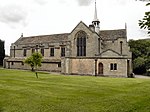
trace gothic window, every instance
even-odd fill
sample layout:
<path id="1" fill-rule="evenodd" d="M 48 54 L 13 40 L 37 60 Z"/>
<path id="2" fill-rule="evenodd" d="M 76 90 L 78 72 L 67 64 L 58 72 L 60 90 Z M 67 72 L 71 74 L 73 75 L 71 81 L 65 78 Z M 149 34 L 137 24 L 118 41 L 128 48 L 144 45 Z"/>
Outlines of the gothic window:
<path id="1" fill-rule="evenodd" d="M 77 33 L 77 56 L 86 56 L 86 33 L 82 31 L 81 31 Z"/>
<path id="2" fill-rule="evenodd" d="M 44 56 L 44 48 L 42 48 L 41 51 L 42 56 Z"/>
<path id="3" fill-rule="evenodd" d="M 111 62 L 110 66 L 110 70 L 113 70 L 113 64 Z"/>
<path id="4" fill-rule="evenodd" d="M 15 45 L 14 47 L 14 58 L 15 56 Z"/>
<path id="5" fill-rule="evenodd" d="M 59 62 L 58 65 L 59 69 L 61 66 L 61 62 Z"/>
<path id="6" fill-rule="evenodd" d="M 24 49 L 23 54 L 24 58 L 27 54 L 27 50 L 25 49 Z"/>
<path id="7" fill-rule="evenodd" d="M 117 70 L 117 64 L 115 62 L 114 66 L 114 70 Z"/>
<path id="8" fill-rule="evenodd" d="M 32 55 L 35 51 L 35 50 L 33 47 L 32 51 Z"/>
<path id="9" fill-rule="evenodd" d="M 120 41 L 120 52 L 122 55 L 122 49 L 123 45 L 122 47 L 123 43 L 124 42 Z"/>
<path id="10" fill-rule="evenodd" d="M 38 45 L 36 45 L 36 52 L 38 52 Z"/>
<path id="11" fill-rule="evenodd" d="M 50 56 L 53 57 L 54 55 L 54 48 L 50 48 Z"/>
<path id="12" fill-rule="evenodd" d="M 24 65 L 24 62 L 21 62 L 21 65 Z"/>
<path id="13" fill-rule="evenodd" d="M 99 37 L 98 40 L 98 53 L 102 52 L 100 51 L 101 47 L 101 42 Z"/>
<path id="14" fill-rule="evenodd" d="M 65 47 L 61 47 L 61 57 L 64 57 L 65 55 Z"/>
<path id="15" fill-rule="evenodd" d="M 110 66 L 110 70 L 117 70 L 117 63 L 111 63 Z"/>

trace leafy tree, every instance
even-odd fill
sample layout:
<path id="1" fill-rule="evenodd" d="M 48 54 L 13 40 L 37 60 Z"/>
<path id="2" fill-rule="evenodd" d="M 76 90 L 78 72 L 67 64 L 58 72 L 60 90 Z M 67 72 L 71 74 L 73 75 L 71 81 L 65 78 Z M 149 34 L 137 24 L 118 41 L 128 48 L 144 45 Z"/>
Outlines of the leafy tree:
<path id="1" fill-rule="evenodd" d="M 147 72 L 150 68 L 150 39 L 144 39 L 142 40 L 129 40 L 129 42 L 130 50 L 132 51 L 133 65 L 133 69 L 134 73 L 138 74 L 142 74 Z"/>
<path id="2" fill-rule="evenodd" d="M 141 29 L 147 29 L 148 31 L 149 36 L 150 34 L 150 11 L 146 12 L 145 11 L 145 15 L 143 19 L 141 20 L 139 20 L 139 25 Z M 146 6 L 150 6 L 150 3 L 147 3 Z"/>
<path id="3" fill-rule="evenodd" d="M 34 70 L 34 66 L 33 57 L 32 56 L 27 58 L 26 58 L 24 62 L 30 65 L 32 69 L 33 72 Z"/>
<path id="4" fill-rule="evenodd" d="M 139 58 L 135 58 L 133 61 L 133 66 L 134 64 L 133 68 L 135 73 L 142 74 L 146 72 L 145 59 L 142 57 L 137 57 Z"/>
<path id="5" fill-rule="evenodd" d="M 32 71 L 35 70 L 36 77 L 38 78 L 38 75 L 36 71 L 37 71 L 38 67 L 41 67 L 42 63 L 41 65 L 42 60 L 42 56 L 41 53 L 36 52 L 34 53 L 29 57 L 27 59 L 26 58 L 24 62 L 30 65 L 32 69 Z"/>
<path id="6" fill-rule="evenodd" d="M 4 41 L 0 40 L 0 65 L 3 65 L 3 59 L 5 58 L 5 54 Z"/>

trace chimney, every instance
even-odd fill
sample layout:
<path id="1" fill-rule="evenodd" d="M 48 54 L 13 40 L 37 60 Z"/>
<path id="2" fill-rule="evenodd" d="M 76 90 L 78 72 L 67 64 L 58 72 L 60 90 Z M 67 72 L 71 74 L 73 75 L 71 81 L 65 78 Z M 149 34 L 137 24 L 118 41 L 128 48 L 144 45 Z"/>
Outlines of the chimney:
<path id="1" fill-rule="evenodd" d="M 94 25 L 89 25 L 89 28 L 93 31 L 95 32 L 95 28 Z"/>

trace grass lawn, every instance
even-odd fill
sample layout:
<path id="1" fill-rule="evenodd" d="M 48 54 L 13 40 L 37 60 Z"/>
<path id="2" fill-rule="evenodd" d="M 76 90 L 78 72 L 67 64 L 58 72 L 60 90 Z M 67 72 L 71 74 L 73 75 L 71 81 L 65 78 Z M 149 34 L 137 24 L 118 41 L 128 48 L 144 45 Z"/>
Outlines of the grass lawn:
<path id="1" fill-rule="evenodd" d="M 34 73 L 27 71 L 10 70 L 0 69 L 0 112 L 150 112 L 150 79 L 140 79 L 118 78 L 106 78 L 102 77 L 82 76 L 74 76 L 56 75 L 45 73 L 39 73 L 39 79 L 36 78 Z"/>

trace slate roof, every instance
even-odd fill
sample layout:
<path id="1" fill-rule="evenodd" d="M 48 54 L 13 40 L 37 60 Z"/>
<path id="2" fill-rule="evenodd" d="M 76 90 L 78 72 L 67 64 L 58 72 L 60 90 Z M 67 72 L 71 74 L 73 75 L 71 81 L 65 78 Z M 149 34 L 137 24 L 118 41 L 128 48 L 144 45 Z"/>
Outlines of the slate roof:
<path id="1" fill-rule="evenodd" d="M 69 37 L 70 33 L 62 33 L 64 34 L 60 34 L 46 35 L 35 36 L 27 37 L 20 37 L 14 44 L 35 44 L 39 43 L 37 44 L 42 43 L 53 43 L 57 42 L 68 41 L 68 35 Z M 102 39 L 105 40 L 115 40 L 121 37 L 122 38 L 126 38 L 126 29 L 121 29 L 117 30 L 101 30 L 99 34 Z"/>
<path id="2" fill-rule="evenodd" d="M 64 34 L 60 34 L 46 35 L 37 36 L 25 37 L 21 37 L 14 43 L 17 44 L 29 44 L 44 43 L 53 43 L 57 42 L 68 41 L 68 37 L 69 33 L 62 33 Z"/>
<path id="3" fill-rule="evenodd" d="M 27 58 L 22 57 L 24 58 L 17 58 L 19 57 L 12 58 L 8 58 L 10 57 L 4 59 L 8 59 L 6 60 L 11 62 L 12 61 L 21 62 Z M 43 58 L 42 62 L 61 62 L 61 59 L 49 59 Z"/>
<path id="4" fill-rule="evenodd" d="M 115 40 L 121 37 L 122 38 L 126 38 L 126 29 L 120 29 L 116 30 L 104 30 L 100 31 L 100 34 L 99 34 L 102 39 L 105 40 Z"/>

